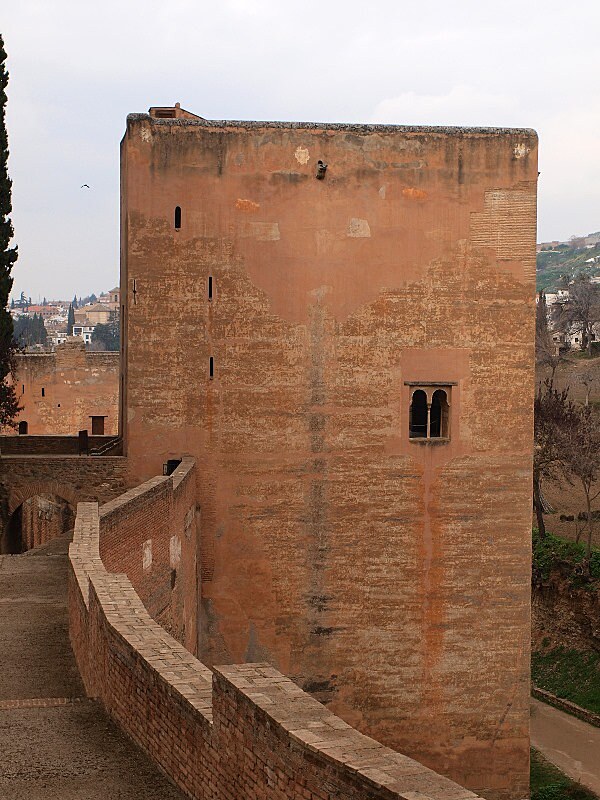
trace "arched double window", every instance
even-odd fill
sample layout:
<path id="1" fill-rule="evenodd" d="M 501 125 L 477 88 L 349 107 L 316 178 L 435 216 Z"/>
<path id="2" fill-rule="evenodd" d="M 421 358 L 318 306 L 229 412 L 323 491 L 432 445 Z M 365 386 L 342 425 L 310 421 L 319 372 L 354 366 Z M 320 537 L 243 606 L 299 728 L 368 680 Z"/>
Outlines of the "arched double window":
<path id="1" fill-rule="evenodd" d="M 450 385 L 445 385 L 441 388 L 437 388 L 437 384 L 410 384 L 409 439 L 437 439 L 446 440 L 450 438 Z"/>

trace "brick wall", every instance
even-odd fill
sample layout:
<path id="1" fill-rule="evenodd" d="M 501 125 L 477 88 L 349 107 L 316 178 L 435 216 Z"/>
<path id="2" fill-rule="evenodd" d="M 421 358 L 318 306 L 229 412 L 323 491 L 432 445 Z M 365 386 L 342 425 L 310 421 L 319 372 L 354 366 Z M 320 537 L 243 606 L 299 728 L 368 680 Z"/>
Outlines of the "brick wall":
<path id="1" fill-rule="evenodd" d="M 151 616 L 192 652 L 197 650 L 196 526 L 195 469 L 193 459 L 184 459 L 171 476 L 160 476 L 152 479 L 102 506 L 100 513 L 100 555 L 108 571 L 125 573 Z"/>
<path id="2" fill-rule="evenodd" d="M 0 455 L 79 455 L 79 436 L 53 435 L 28 435 L 24 436 L 14 435 L 0 435 Z M 120 444 L 114 436 L 89 436 L 88 438 L 88 445 L 90 450 L 107 445 L 110 442 L 116 442 L 118 446 L 110 450 L 112 455 L 120 455 L 119 448 Z"/>
<path id="3" fill-rule="evenodd" d="M 11 518 L 23 503 L 34 496 L 56 496 L 66 501 L 74 510 L 78 502 L 93 501 L 104 503 L 120 495 L 126 489 L 126 458 L 117 456 L 33 455 L 1 455 L 0 460 L 0 553 L 10 552 L 9 527 Z"/>
<path id="4" fill-rule="evenodd" d="M 75 511 L 66 500 L 56 496 L 42 496 L 36 495 L 23 503 L 19 511 L 20 535 L 21 552 L 40 546 L 62 535 L 73 528 Z"/>
<path id="5" fill-rule="evenodd" d="M 151 618 L 126 575 L 109 573 L 100 557 L 103 528 L 112 513 L 127 525 L 125 506 L 140 509 L 143 495 L 155 510 L 164 500 L 163 483 L 149 482 L 145 490 L 99 511 L 96 503 L 79 504 L 73 542 L 70 548 L 69 603 L 71 641 L 88 695 L 98 698 L 123 729 L 138 742 L 189 797 L 209 800 L 236 800 L 243 797 L 255 800 L 331 800 L 377 800 L 425 796 L 431 800 L 468 800 L 477 796 L 412 760 L 357 732 L 269 665 L 262 663 L 216 668 L 212 673 Z M 182 463 L 180 474 L 166 479 L 174 495 L 194 470 Z M 116 527 L 111 529 L 104 544 L 114 540 Z M 173 517 L 178 515 L 174 498 Z"/>

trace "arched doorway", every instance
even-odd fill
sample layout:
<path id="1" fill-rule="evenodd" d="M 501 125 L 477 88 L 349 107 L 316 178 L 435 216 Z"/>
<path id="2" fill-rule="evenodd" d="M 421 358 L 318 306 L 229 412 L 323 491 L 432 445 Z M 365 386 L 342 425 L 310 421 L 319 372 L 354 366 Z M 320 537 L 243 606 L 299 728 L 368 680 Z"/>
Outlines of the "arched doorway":
<path id="1" fill-rule="evenodd" d="M 32 495 L 26 499 L 14 510 L 9 518 L 6 533 L 5 541 L 2 548 L 2 553 L 17 554 L 22 553 L 46 543 L 63 535 L 73 529 L 75 521 L 75 509 L 69 501 L 59 495 L 48 493 Z"/>

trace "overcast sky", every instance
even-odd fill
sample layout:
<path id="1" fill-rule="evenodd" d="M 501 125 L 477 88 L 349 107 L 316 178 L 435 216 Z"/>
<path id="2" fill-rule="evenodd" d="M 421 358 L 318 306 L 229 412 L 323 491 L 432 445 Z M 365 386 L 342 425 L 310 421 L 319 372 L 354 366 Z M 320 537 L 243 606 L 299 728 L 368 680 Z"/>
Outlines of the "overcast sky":
<path id="1" fill-rule="evenodd" d="M 303 0 L 294 3 L 283 0 L 102 0 L 14 0 L 3 3 L 2 22 L 10 76 L 7 116 L 13 185 L 13 219 L 20 256 L 14 272 L 14 296 L 23 290 L 33 298 L 96 294 L 118 283 L 118 149 L 127 113 L 176 103 L 206 118 L 365 122 L 534 127 L 540 136 L 539 241 L 600 230 L 600 3 L 596 0 L 528 2 L 469 0 L 409 2 L 402 0 Z"/>

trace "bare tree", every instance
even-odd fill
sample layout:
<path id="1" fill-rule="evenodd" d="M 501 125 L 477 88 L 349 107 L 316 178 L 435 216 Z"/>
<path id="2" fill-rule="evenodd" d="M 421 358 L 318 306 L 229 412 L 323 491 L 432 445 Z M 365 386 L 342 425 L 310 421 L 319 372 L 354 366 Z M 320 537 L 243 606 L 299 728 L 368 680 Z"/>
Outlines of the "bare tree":
<path id="1" fill-rule="evenodd" d="M 534 404 L 534 428 L 535 440 L 533 470 L 533 500 L 539 534 L 543 538 L 546 534 L 541 487 L 542 479 L 558 480 L 568 469 L 570 450 L 564 447 L 565 437 L 572 444 L 575 438 L 573 431 L 577 426 L 579 418 L 577 409 L 570 399 L 568 387 L 562 390 L 554 388 L 552 381 L 548 379 L 539 385 Z"/>
<path id="2" fill-rule="evenodd" d="M 560 446 L 563 451 L 567 470 L 567 475 L 572 482 L 576 481 L 582 488 L 585 496 L 586 506 L 585 528 L 587 529 L 586 546 L 586 562 L 588 570 L 591 552 L 594 528 L 594 517 L 592 507 L 594 503 L 600 495 L 600 419 L 598 414 L 590 405 L 576 408 L 576 424 L 564 429 L 561 438 Z"/>
<path id="3" fill-rule="evenodd" d="M 546 367 L 550 369 L 550 382 L 554 382 L 555 372 L 559 365 L 565 360 L 560 353 L 560 349 L 553 340 L 548 324 L 548 315 L 545 293 L 541 290 L 538 294 L 538 301 L 536 305 L 535 359 L 538 366 Z"/>
<path id="4" fill-rule="evenodd" d="M 600 319 L 600 294 L 598 286 L 591 283 L 590 278 L 584 275 L 578 275 L 570 284 L 565 276 L 560 281 L 569 292 L 569 299 L 563 303 L 558 303 L 554 306 L 552 316 L 555 327 L 563 333 L 568 334 L 574 331 L 581 333 L 581 350 L 587 350 L 590 356 L 593 337 L 593 327 Z"/>
<path id="5" fill-rule="evenodd" d="M 589 407 L 590 396 L 593 389 L 597 386 L 599 375 L 598 371 L 590 368 L 576 376 L 576 381 L 584 387 L 585 393 L 585 400 L 584 405 Z"/>

